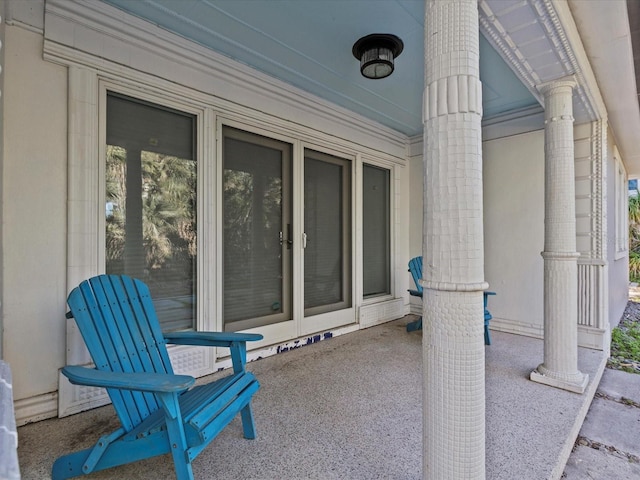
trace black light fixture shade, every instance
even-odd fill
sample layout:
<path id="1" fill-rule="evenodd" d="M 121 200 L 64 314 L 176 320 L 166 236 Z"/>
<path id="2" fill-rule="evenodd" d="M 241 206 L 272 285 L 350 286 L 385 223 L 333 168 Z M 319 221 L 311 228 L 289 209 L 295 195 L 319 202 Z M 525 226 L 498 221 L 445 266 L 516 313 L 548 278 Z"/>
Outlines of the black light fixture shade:
<path id="1" fill-rule="evenodd" d="M 403 51 L 404 45 L 401 39 L 394 35 L 390 34 L 371 34 L 361 38 L 353 45 L 352 52 L 354 56 L 360 61 L 360 68 L 361 74 L 367 78 L 374 79 L 380 79 L 389 76 L 394 70 L 394 59 Z"/>

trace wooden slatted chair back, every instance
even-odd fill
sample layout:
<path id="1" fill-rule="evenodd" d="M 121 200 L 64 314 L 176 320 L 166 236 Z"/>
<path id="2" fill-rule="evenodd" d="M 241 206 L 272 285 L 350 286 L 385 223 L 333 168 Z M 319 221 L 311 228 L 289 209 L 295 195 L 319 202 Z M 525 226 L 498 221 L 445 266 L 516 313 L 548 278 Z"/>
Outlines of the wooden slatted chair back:
<path id="1" fill-rule="evenodd" d="M 173 373 L 166 347 L 148 288 L 144 283 L 126 276 L 102 275 L 83 282 L 71 292 L 68 298 L 71 316 L 75 319 L 95 365 L 98 370 L 117 372 Z M 124 390 L 108 389 L 109 396 L 125 430 L 130 431 L 143 420 L 160 407 L 154 394 Z"/>
<path id="2" fill-rule="evenodd" d="M 422 279 L 422 274 L 423 260 L 422 256 L 412 258 L 409 262 L 409 270 L 412 276 L 416 287 L 416 290 L 421 296 L 423 292 L 423 288 L 419 281 Z"/>

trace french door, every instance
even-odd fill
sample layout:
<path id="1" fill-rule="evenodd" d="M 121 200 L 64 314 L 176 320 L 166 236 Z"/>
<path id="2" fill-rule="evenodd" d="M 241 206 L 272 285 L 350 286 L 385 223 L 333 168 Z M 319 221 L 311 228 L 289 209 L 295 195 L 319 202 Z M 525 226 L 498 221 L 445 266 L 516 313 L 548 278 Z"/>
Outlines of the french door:
<path id="1" fill-rule="evenodd" d="M 291 338 L 354 322 L 355 318 L 352 302 L 352 278 L 351 161 L 308 149 L 300 149 L 299 159 L 294 158 L 294 144 L 223 126 L 222 133 L 223 178 L 222 183 L 223 209 L 223 326 L 226 331 L 258 329 L 268 336 L 273 332 L 274 338 L 266 338 L 267 342 Z"/>
<path id="2" fill-rule="evenodd" d="M 351 256 L 351 162 L 341 158 L 306 149 L 304 155 L 304 261 L 304 301 L 305 323 L 307 327 L 313 330 L 313 324 L 322 325 L 327 317 L 351 308 L 352 304 Z M 343 323 L 338 319 L 337 324 Z M 320 318 L 309 318 L 316 316 Z"/>
<path id="3" fill-rule="evenodd" d="M 227 127 L 223 131 L 223 319 L 225 331 L 245 330 L 286 321 L 293 319 L 292 284 L 292 249 L 293 241 L 291 197 L 292 159 L 292 145 Z"/>

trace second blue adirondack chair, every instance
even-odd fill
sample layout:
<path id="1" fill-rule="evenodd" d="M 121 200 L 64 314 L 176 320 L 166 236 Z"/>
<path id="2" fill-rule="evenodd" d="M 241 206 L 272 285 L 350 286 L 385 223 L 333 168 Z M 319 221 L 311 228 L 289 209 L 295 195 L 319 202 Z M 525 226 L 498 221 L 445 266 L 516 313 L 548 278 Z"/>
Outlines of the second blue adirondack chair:
<path id="1" fill-rule="evenodd" d="M 422 298 L 423 294 L 423 289 L 420 281 L 422 278 L 422 271 L 423 263 L 422 256 L 412 258 L 409 262 L 409 269 L 417 289 L 408 289 L 410 295 Z M 483 296 L 484 302 L 484 340 L 486 345 L 490 345 L 491 341 L 489 329 L 489 323 L 492 318 L 492 316 L 488 308 L 488 296 L 497 294 L 495 292 L 485 291 Z M 406 328 L 408 332 L 415 331 L 422 328 L 422 316 L 419 319 L 407 324 Z"/>
<path id="2" fill-rule="evenodd" d="M 246 341 L 262 340 L 262 335 L 254 334 L 185 331 L 162 334 L 149 291 L 143 282 L 124 276 L 101 275 L 83 282 L 70 293 L 67 301 L 70 308 L 69 318 L 74 318 L 95 364 L 95 369 L 78 366 L 66 366 L 61 371 L 74 384 L 106 388 L 122 426 L 112 433 L 101 437 L 94 447 L 59 457 L 53 465 L 52 478 L 56 480 L 69 478 L 163 454 L 172 453 L 177 480 L 193 480 L 191 462 L 225 427 L 240 412 L 245 438 L 255 438 L 255 428 L 250 402 L 259 385 L 254 375 L 246 370 Z M 166 347 L 168 343 L 230 348 L 233 370 L 229 375 L 213 382 L 193 387 L 195 380 L 192 376 L 174 374 Z"/>

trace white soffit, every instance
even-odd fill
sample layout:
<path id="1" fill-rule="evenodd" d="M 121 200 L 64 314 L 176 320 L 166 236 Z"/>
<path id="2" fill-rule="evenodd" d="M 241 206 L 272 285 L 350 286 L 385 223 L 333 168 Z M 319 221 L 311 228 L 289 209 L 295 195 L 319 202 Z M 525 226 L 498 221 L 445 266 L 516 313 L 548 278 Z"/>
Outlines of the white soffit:
<path id="1" fill-rule="evenodd" d="M 574 117 L 577 124 L 607 118 L 630 176 L 640 175 L 640 111 L 638 104 L 631 38 L 626 3 L 621 0 L 527 0 L 508 2 L 501 0 L 479 0 L 481 30 L 484 35 L 541 103 L 542 99 L 537 90 L 539 85 L 571 75 L 575 76 L 579 86 L 574 90 Z"/>
<path id="2" fill-rule="evenodd" d="M 626 1 L 585 1 L 569 0 L 568 4 L 590 61 L 605 102 L 609 121 L 615 139 L 630 176 L 640 176 L 640 109 L 638 102 L 633 54 Z"/>
<path id="3" fill-rule="evenodd" d="M 525 0 L 517 2 L 508 2 L 501 0 L 479 0 L 480 28 L 485 37 L 503 57 L 542 105 L 543 99 L 537 88 L 542 84 L 568 76 L 575 75 L 578 85 L 574 92 L 574 116 L 578 124 L 595 120 L 603 114 L 597 87 L 592 80 L 593 76 L 581 46 L 579 37 L 563 24 L 554 3 L 549 0 Z"/>

